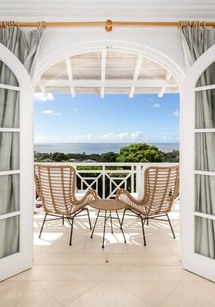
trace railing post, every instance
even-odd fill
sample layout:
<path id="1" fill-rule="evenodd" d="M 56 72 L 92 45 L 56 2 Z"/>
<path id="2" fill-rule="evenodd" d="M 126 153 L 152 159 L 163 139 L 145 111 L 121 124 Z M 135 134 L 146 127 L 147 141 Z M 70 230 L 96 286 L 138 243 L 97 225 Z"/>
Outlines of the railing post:
<path id="1" fill-rule="evenodd" d="M 135 175 L 135 166 L 133 165 L 131 165 L 131 170 L 130 168 L 131 174 L 131 191 L 133 194 L 134 190 L 134 185 L 135 179 L 134 181 Z"/>
<path id="2" fill-rule="evenodd" d="M 106 198 L 105 195 L 105 170 L 106 172 L 105 168 L 106 166 L 104 163 L 102 166 L 102 174 L 103 172 L 102 177 L 102 198 L 105 199 Z"/>
<path id="3" fill-rule="evenodd" d="M 136 191 L 134 192 L 140 193 L 140 192 L 143 188 L 142 167 L 141 163 L 140 165 L 139 163 L 136 167 Z"/>

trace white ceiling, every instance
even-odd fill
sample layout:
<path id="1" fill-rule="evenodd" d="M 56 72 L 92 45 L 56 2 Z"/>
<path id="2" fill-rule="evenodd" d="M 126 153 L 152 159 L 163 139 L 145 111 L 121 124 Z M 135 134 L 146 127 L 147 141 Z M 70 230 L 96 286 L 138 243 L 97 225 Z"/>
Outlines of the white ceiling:
<path id="1" fill-rule="evenodd" d="M 36 21 L 40 20 L 51 21 L 101 21 L 109 19 L 116 21 L 168 21 L 191 20 L 196 20 L 213 21 L 215 14 L 215 0 L 107 0 L 51 0 L 45 0 L 41 1 L 35 0 L 26 0 L 22 1 L 11 0 L 1 1 L 0 2 L 0 18 L 2 19 L 24 21 Z"/>
<path id="2" fill-rule="evenodd" d="M 178 92 L 178 85 L 166 68 L 148 58 L 126 52 L 114 50 L 98 50 L 94 52 L 88 52 L 65 58 L 48 69 L 41 77 L 38 81 L 35 88 L 35 92 L 41 92 L 45 95 L 50 92 L 70 93 L 74 97 L 78 94 L 99 94 L 102 98 L 106 94 L 126 94 L 133 98 L 133 94 L 146 93 L 157 93 L 161 98 L 164 93 L 171 93 Z M 214 21 L 215 13 L 215 0 L 108 0 L 65 0 L 57 1 L 45 0 L 41 1 L 33 0 L 17 1 L 13 0 L 1 1 L 0 2 L 0 20 L 27 21 L 103 21 L 109 19 L 116 21 L 170 21 L 191 20 Z"/>

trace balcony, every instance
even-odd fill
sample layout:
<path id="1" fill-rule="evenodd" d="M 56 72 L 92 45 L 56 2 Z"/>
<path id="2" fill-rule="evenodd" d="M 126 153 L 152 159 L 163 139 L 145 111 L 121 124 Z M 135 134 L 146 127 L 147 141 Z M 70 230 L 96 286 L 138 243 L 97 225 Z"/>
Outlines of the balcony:
<path id="1" fill-rule="evenodd" d="M 111 233 L 108 225 L 106 234 L 105 249 L 101 249 L 103 228 L 103 218 L 99 220 L 92 240 L 90 236 L 90 231 L 85 217 L 76 217 L 72 247 L 68 245 L 70 227 L 65 223 L 64 227 L 59 221 L 46 224 L 40 240 L 38 236 L 43 218 L 42 208 L 37 208 L 34 217 L 34 249 L 33 268 L 2 283 L 0 287 L 1 302 L 2 306 L 11 306 L 15 304 L 21 306 L 40 306 L 69 307 L 92 306 L 96 307 L 117 305 L 126 307 L 179 306 L 183 307 L 198 306 L 214 306 L 215 296 L 215 285 L 200 277 L 182 269 L 180 261 L 180 249 L 179 200 L 177 200 L 170 216 L 176 236 L 175 241 L 167 224 L 163 222 L 151 221 L 146 229 L 147 244 L 144 248 L 140 220 L 133 216 L 126 216 L 124 223 L 124 232 L 128 243 L 125 244 L 117 223 L 114 222 L 114 234 Z M 108 163 L 80 163 L 75 165 L 77 172 L 77 179 L 79 192 L 88 187 L 96 188 L 99 192 L 101 197 L 112 198 L 120 186 L 130 189 L 134 193 L 140 190 L 141 179 L 141 171 L 149 164 L 129 163 L 124 164 Z M 95 209 L 89 209 L 93 224 L 96 214 Z M 98 169 L 91 170 L 92 167 Z"/>

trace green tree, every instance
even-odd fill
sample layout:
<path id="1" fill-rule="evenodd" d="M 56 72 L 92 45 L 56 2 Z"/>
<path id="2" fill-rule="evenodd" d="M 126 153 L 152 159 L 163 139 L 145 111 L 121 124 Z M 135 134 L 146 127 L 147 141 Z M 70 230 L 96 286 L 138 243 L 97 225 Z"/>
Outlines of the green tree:
<path id="1" fill-rule="evenodd" d="M 165 162 L 179 162 L 179 150 L 173 150 L 172 152 L 164 153 Z"/>
<path id="2" fill-rule="evenodd" d="M 100 158 L 100 162 L 116 162 L 116 157 L 117 159 L 118 154 L 113 152 L 106 152 L 108 153 L 103 153 L 101 154 L 99 160 Z"/>
<path id="3" fill-rule="evenodd" d="M 56 152 L 52 154 L 52 157 L 53 161 L 57 162 L 66 161 L 67 159 L 67 155 L 63 153 Z"/>
<path id="4" fill-rule="evenodd" d="M 49 160 L 52 161 L 52 154 L 50 153 L 41 153 L 34 151 L 34 161 L 37 162 L 41 162 L 45 160 Z"/>
<path id="5" fill-rule="evenodd" d="M 150 145 L 144 143 L 141 143 L 137 144 L 132 144 L 128 146 L 125 146 L 120 149 L 120 152 L 117 158 L 117 162 L 164 162 L 164 158 L 163 154 L 156 146 Z"/>

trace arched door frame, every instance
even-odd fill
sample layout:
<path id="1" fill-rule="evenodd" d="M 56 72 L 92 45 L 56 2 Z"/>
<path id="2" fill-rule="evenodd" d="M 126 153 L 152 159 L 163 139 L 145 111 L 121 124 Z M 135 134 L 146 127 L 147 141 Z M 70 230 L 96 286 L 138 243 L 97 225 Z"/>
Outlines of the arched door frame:
<path id="1" fill-rule="evenodd" d="M 203 212 L 196 210 L 196 204 L 198 197 L 196 199 L 196 193 L 201 194 L 201 190 L 198 191 L 196 187 L 195 177 L 199 170 L 196 169 L 195 160 L 196 147 L 195 142 L 195 136 L 198 130 L 204 133 L 207 133 L 207 128 L 197 129 L 195 123 L 196 119 L 196 94 L 197 82 L 203 73 L 207 70 L 210 65 L 215 64 L 215 44 L 202 54 L 191 67 L 187 73 L 182 90 L 181 97 L 183 104 L 181 110 L 181 122 L 184 129 L 184 136 L 182 139 L 181 145 L 184 150 L 181 152 L 181 156 L 183 163 L 181 163 L 181 185 L 180 200 L 183 204 L 181 211 L 181 222 L 182 229 L 181 233 L 182 243 L 181 248 L 182 266 L 186 269 L 215 282 L 215 259 L 202 255 L 195 251 L 195 242 L 196 238 L 195 231 L 195 217 L 198 216 L 207 218 L 209 220 L 214 220 L 214 214 L 206 212 L 205 217 Z M 201 91 L 214 90 L 215 85 L 212 83 L 202 87 Z M 214 171 L 203 171 L 199 173 L 205 176 L 214 176 Z M 209 133 L 215 133 L 209 130 L 208 128 Z M 203 199 L 202 202 L 208 202 Z"/>
<path id="2" fill-rule="evenodd" d="M 114 40 L 104 40 L 100 41 L 94 41 L 86 42 L 75 44 L 70 45 L 64 48 L 60 49 L 46 57 L 42 61 L 38 63 L 36 67 L 35 72 L 33 79 L 34 84 L 40 77 L 48 68 L 62 59 L 68 56 L 74 56 L 78 54 L 95 51 L 102 50 L 109 48 L 113 50 L 118 50 L 148 57 L 164 67 L 170 72 L 177 82 L 181 92 L 181 89 L 185 75 L 185 73 L 177 63 L 163 53 L 157 50 L 144 45 L 139 44 L 130 42 Z"/>
<path id="3" fill-rule="evenodd" d="M 19 251 L 8 255 L 0 259 L 0 265 L 1 269 L 0 274 L 0 280 L 3 280 L 30 268 L 32 267 L 33 247 L 33 231 L 32 227 L 34 198 L 33 197 L 33 115 L 33 91 L 32 82 L 25 68 L 22 64 L 12 52 L 2 44 L 0 44 L 0 61 L 7 65 L 18 81 L 18 86 L 12 86 L 9 84 L 1 84 L 1 88 L 8 90 L 20 92 L 19 103 L 19 126 L 15 128 L 0 127 L 0 133 L 18 133 L 19 137 L 19 167 L 16 169 L 1 171 L 1 176 L 19 175 L 19 208 L 18 208 L 11 212 L 2 214 L 0 220 L 6 220 L 15 217 L 19 218 L 19 228 L 14 230 L 15 235 L 18 231 L 19 239 Z M 8 241 L 9 237 L 3 233 Z"/>

